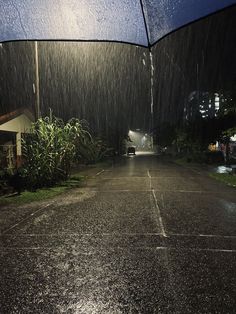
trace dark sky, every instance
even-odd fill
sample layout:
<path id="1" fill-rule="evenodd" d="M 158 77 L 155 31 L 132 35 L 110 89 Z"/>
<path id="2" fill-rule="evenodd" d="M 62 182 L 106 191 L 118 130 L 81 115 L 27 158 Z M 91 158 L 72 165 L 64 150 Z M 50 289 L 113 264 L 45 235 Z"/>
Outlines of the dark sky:
<path id="1" fill-rule="evenodd" d="M 55 114 L 66 119 L 75 116 L 88 120 L 93 127 L 99 128 L 106 124 L 114 123 L 114 119 L 118 123 L 127 121 L 130 127 L 148 127 L 149 123 L 150 101 L 150 75 L 149 56 L 148 51 L 142 48 L 129 45 L 106 43 L 39 42 L 40 97 L 41 107 L 43 114 L 48 113 L 48 107 L 52 108 Z M 34 104 L 33 84 L 34 80 L 34 42 L 17 42 L 4 44 L 0 51 L 2 65 L 0 79 L 1 112 L 20 106 L 30 106 Z"/>
<path id="2" fill-rule="evenodd" d="M 41 107 L 43 114 L 47 114 L 50 106 L 56 115 L 68 119 L 73 116 L 87 119 L 95 131 L 106 132 L 111 128 L 137 128 L 150 129 L 150 66 L 149 53 L 147 49 L 130 45 L 107 43 L 39 42 L 40 95 Z M 175 121 L 182 116 L 183 105 L 190 92 L 196 90 L 198 85 L 200 90 L 215 92 L 224 89 L 230 89 L 233 82 L 236 82 L 236 44 L 235 40 L 236 18 L 236 8 L 234 7 L 202 20 L 171 34 L 162 40 L 152 49 L 154 58 L 154 93 L 155 125 L 163 120 Z M 0 114 L 22 106 L 34 108 L 35 98 L 33 91 L 35 69 L 34 62 L 34 42 L 14 42 L 3 44 L 0 48 Z M 199 72 L 197 82 L 197 67 Z"/>
<path id="3" fill-rule="evenodd" d="M 191 92 L 197 90 L 208 92 L 226 91 L 232 89 L 236 82 L 236 6 L 192 24 L 177 31 L 168 36 L 158 43 L 154 48 L 155 62 L 155 97 L 156 121 L 176 121 L 176 119 L 181 118 L 185 102 Z"/>

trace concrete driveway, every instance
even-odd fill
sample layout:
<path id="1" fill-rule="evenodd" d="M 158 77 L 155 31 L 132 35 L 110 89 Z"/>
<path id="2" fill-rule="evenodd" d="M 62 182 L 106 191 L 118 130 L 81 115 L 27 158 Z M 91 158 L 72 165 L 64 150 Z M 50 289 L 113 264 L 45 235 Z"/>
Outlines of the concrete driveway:
<path id="1" fill-rule="evenodd" d="M 0 243 L 0 313 L 35 313 L 116 313 L 236 313 L 236 195 L 235 190 L 209 178 L 202 171 L 191 170 L 163 160 L 156 156 L 143 154 L 125 159 L 114 167 L 104 170 L 97 176 L 88 180 L 84 186 L 52 200 L 15 208 L 1 208 L 0 213 L 1 232 Z"/>

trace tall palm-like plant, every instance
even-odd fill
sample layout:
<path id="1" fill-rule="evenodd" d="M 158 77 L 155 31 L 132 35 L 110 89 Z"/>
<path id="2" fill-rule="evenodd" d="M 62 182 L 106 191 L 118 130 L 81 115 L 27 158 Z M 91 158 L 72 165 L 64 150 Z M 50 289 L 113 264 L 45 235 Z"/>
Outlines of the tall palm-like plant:
<path id="1" fill-rule="evenodd" d="M 31 133 L 26 136 L 23 140 L 23 153 L 25 161 L 24 164 L 24 175 L 27 180 L 27 185 L 34 188 L 45 186 L 50 186 L 61 180 L 66 179 L 69 173 L 71 165 L 75 155 L 76 149 L 76 143 L 78 139 L 83 131 L 82 123 L 77 119 L 73 119 L 65 124 L 62 120 L 55 117 L 50 112 L 50 116 L 38 119 L 32 126 Z"/>

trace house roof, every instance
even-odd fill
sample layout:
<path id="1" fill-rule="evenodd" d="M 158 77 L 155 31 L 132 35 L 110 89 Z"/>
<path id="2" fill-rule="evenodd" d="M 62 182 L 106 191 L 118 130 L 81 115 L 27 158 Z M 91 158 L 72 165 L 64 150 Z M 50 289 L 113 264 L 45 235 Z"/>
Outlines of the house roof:
<path id="1" fill-rule="evenodd" d="M 16 110 L 5 114 L 0 116 L 0 125 L 5 123 L 23 114 L 25 114 L 31 121 L 35 121 L 34 115 L 33 114 L 29 109 L 25 108 L 20 108 Z"/>

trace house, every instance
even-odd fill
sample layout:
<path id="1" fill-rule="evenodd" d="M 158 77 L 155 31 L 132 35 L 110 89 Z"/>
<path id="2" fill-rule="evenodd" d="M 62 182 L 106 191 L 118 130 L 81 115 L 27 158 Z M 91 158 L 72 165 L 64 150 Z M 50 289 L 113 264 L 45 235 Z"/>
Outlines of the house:
<path id="1" fill-rule="evenodd" d="M 33 113 L 29 110 L 25 108 L 21 108 L 16 110 L 0 116 L 0 164 L 1 168 L 9 168 L 11 169 L 20 166 L 22 158 L 22 150 L 21 143 L 22 135 L 30 132 L 31 126 L 35 119 Z"/>

